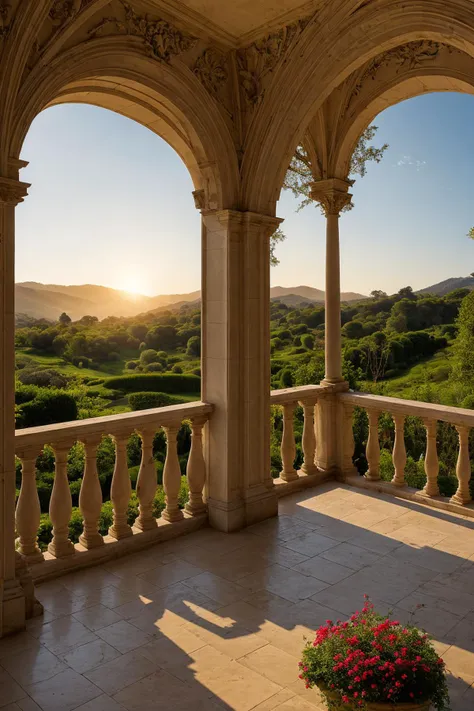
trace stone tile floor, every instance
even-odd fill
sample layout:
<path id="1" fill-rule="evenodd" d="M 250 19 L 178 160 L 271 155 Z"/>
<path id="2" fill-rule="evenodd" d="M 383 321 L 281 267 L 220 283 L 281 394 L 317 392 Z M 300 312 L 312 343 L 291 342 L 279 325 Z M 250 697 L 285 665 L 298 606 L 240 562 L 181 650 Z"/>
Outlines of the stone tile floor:
<path id="1" fill-rule="evenodd" d="M 449 669 L 453 711 L 474 710 L 474 520 L 389 497 L 332 483 L 280 500 L 280 516 L 231 535 L 207 529 L 114 562 L 74 573 L 38 587 L 38 596 L 45 606 L 45 615 L 28 623 L 27 632 L 0 641 L 0 708 L 4 711 L 165 711 L 216 711 L 224 709 L 269 711 L 309 711 L 322 708 L 316 691 L 306 691 L 297 677 L 297 661 L 306 636 L 328 618 L 338 619 L 360 608 L 364 593 L 368 593 L 381 611 L 392 609 L 399 620 L 412 620 L 433 634 Z"/>

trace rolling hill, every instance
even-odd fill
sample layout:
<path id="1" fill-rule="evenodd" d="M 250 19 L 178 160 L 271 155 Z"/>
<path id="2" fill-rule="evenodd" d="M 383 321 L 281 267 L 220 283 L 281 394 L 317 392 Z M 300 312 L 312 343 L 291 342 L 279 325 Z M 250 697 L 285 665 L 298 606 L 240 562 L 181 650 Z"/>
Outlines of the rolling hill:
<path id="1" fill-rule="evenodd" d="M 121 316 L 128 317 L 168 307 L 176 308 L 185 304 L 198 306 L 200 302 L 200 290 L 184 294 L 179 294 L 148 296 L 130 293 L 102 286 L 89 284 L 81 285 L 68 285 L 45 284 L 30 281 L 16 284 L 15 293 L 15 313 L 28 317 L 56 321 L 62 312 L 66 312 L 75 321 L 86 315 L 97 316 L 100 320 L 108 316 Z M 297 305 L 303 302 L 312 303 L 324 303 L 324 291 L 311 287 L 302 285 L 295 287 L 272 287 L 270 293 L 272 300 L 280 300 L 290 305 Z M 340 294 L 342 301 L 350 301 L 365 298 L 364 295 L 348 292 Z"/>
<path id="2" fill-rule="evenodd" d="M 433 294 L 439 296 L 443 296 L 456 289 L 462 288 L 466 288 L 470 290 L 474 290 L 474 277 L 470 276 L 464 277 L 450 278 L 433 285 L 417 291 L 416 293 L 420 293 Z"/>

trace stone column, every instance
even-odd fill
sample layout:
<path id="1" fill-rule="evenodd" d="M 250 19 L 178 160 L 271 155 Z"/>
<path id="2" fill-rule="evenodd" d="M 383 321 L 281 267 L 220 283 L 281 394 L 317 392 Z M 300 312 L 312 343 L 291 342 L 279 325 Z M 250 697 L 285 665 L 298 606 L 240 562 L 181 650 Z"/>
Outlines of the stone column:
<path id="1" fill-rule="evenodd" d="M 204 450 L 208 473 L 206 496 L 211 524 L 220 530 L 231 531 L 277 514 L 277 502 L 270 473 L 270 349 L 269 238 L 280 222 L 277 218 L 253 213 L 228 210 L 216 211 L 203 210 L 202 259 L 202 399 L 214 404 L 215 410 L 204 432 Z"/>
<path id="2" fill-rule="evenodd" d="M 15 536 L 15 427 L 14 404 L 15 373 L 14 330 L 15 323 L 14 308 L 14 230 L 15 208 L 26 196 L 29 185 L 12 178 L 0 177 L 0 378 L 0 568 L 0 636 L 22 629 L 25 624 L 25 596 L 20 580 L 16 577 Z"/>
<path id="3" fill-rule="evenodd" d="M 340 283 L 339 223 L 339 218 L 342 208 L 349 204 L 352 196 L 348 191 L 349 183 L 338 179 L 331 179 L 313 183 L 311 194 L 312 199 L 319 202 L 326 216 L 326 267 L 325 290 L 325 377 L 323 384 L 338 384 L 344 382 L 342 375 L 341 328 Z"/>
<path id="4" fill-rule="evenodd" d="M 321 384 L 333 387 L 334 394 L 329 393 L 318 401 L 316 409 L 316 430 L 319 434 L 317 440 L 316 463 L 318 469 L 342 477 L 343 461 L 343 443 L 344 415 L 343 408 L 336 400 L 336 393 L 348 389 L 348 384 L 343 380 L 342 372 L 341 323 L 340 286 L 339 219 L 340 212 L 350 201 L 352 196 L 348 191 L 350 184 L 343 180 L 333 178 L 312 183 L 311 198 L 320 204 L 326 216 L 326 266 L 325 289 L 325 376 Z"/>

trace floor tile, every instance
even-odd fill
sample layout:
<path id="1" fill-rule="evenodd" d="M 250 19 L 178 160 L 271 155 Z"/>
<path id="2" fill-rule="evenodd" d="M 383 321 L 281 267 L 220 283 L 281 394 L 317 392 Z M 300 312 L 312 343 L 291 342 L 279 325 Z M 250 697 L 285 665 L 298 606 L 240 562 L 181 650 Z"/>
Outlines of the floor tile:
<path id="1" fill-rule="evenodd" d="M 62 662 L 57 656 L 44 647 L 27 649 L 13 656 L 5 657 L 1 660 L 1 664 L 20 685 L 24 686 L 45 680 L 67 669 L 67 665 Z"/>
<path id="2" fill-rule="evenodd" d="M 270 644 L 268 644 L 245 656 L 239 659 L 239 663 L 255 671 L 274 682 L 282 686 L 286 686 L 294 682 L 299 673 L 298 664 L 299 659 L 277 648 Z"/>
<path id="3" fill-rule="evenodd" d="M 119 702 L 129 711 L 168 711 L 172 709 L 176 711 L 217 711 L 222 706 L 217 706 L 212 699 L 209 691 L 197 684 L 190 686 L 163 670 L 154 673 L 129 686 L 115 696 L 115 700 Z"/>
<path id="4" fill-rule="evenodd" d="M 92 683 L 74 671 L 70 669 L 47 680 L 26 687 L 29 694 L 38 704 L 44 711 L 70 711 L 100 695 L 101 693 L 100 689 Z"/>
<path id="5" fill-rule="evenodd" d="M 316 556 L 294 566 L 294 570 L 306 575 L 312 576 L 326 583 L 331 584 L 337 583 L 353 574 L 354 570 L 346 566 L 327 560 L 321 556 Z"/>
<path id="6" fill-rule="evenodd" d="M 201 569 L 185 561 L 177 560 L 177 561 L 155 568 L 139 575 L 141 579 L 151 583 L 160 589 L 196 576 L 203 572 Z"/>
<path id="7" fill-rule="evenodd" d="M 99 687 L 102 691 L 109 695 L 113 695 L 127 686 L 152 673 L 157 670 L 158 666 L 155 662 L 150 661 L 137 651 L 132 651 L 104 664 L 101 665 L 90 671 L 84 673 L 84 676 Z"/>
<path id="8" fill-rule="evenodd" d="M 345 542 L 323 552 L 321 556 L 326 559 L 345 566 L 354 570 L 358 570 L 374 563 L 381 557 L 378 554 L 363 548 Z"/>
<path id="9" fill-rule="evenodd" d="M 100 604 L 86 608 L 74 614 L 73 617 L 92 631 L 98 630 L 121 620 L 122 618 L 112 610 Z"/>
<path id="10" fill-rule="evenodd" d="M 8 672 L 3 669 L 0 669 L 0 708 L 17 701 L 28 695 L 27 694 L 24 689 L 12 678 Z"/>
<path id="11" fill-rule="evenodd" d="M 102 695 L 78 707 L 75 711 L 124 711 L 124 707 L 112 698 L 104 694 L 100 694 Z"/>
<path id="12" fill-rule="evenodd" d="M 204 572 L 196 576 L 185 580 L 185 585 L 198 592 L 203 594 L 219 603 L 223 605 L 231 603 L 244 598 L 247 593 L 246 588 L 226 580 L 212 573 Z"/>
<path id="13" fill-rule="evenodd" d="M 20 632 L 20 633 L 0 639 L 0 664 L 2 658 L 13 655 L 29 648 L 37 648 L 39 645 L 38 640 L 28 632 Z"/>
<path id="14" fill-rule="evenodd" d="M 97 640 L 74 648 L 71 651 L 61 657 L 65 664 L 66 664 L 77 672 L 81 674 L 97 667 L 120 656 L 120 652 L 116 649 L 108 644 L 102 639 Z"/>
<path id="15" fill-rule="evenodd" d="M 240 580 L 239 584 L 247 588 L 251 591 L 256 591 L 264 589 L 273 593 L 292 602 L 297 602 L 313 595 L 319 591 L 327 587 L 327 584 L 312 577 L 304 575 L 294 570 L 289 569 L 276 565 L 272 565 L 260 572 L 255 573 Z"/>
<path id="16" fill-rule="evenodd" d="M 337 542 L 333 539 L 315 532 L 310 532 L 286 541 L 284 545 L 289 549 L 310 557 L 317 555 L 336 546 Z"/>
<path id="17" fill-rule="evenodd" d="M 148 634 L 137 628 L 126 621 L 122 620 L 107 627 L 97 630 L 97 635 L 106 642 L 123 654 L 151 641 L 152 637 Z"/>
<path id="18" fill-rule="evenodd" d="M 70 616 L 66 616 L 45 625 L 39 637 L 39 641 L 47 647 L 54 654 L 63 654 L 76 647 L 89 642 L 96 640 L 97 636 L 81 623 Z"/>

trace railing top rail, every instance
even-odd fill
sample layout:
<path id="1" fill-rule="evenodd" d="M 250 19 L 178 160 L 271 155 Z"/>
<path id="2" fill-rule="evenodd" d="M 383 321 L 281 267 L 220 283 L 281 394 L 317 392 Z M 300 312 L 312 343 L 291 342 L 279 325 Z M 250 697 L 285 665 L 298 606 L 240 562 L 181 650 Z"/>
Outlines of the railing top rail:
<path id="1" fill-rule="evenodd" d="M 42 447 L 46 444 L 55 444 L 61 442 L 74 442 L 85 437 L 105 435 L 111 435 L 124 432 L 129 432 L 150 426 L 159 427 L 177 423 L 189 418 L 203 416 L 209 416 L 213 410 L 213 405 L 199 401 L 113 415 L 16 430 L 15 435 L 15 447 L 17 451 L 29 446 L 38 446 Z"/>
<path id="2" fill-rule="evenodd" d="M 342 402 L 364 408 L 390 412 L 391 413 L 416 416 L 426 420 L 437 420 L 457 425 L 463 425 L 469 427 L 474 427 L 474 410 L 443 405 L 370 394 L 368 393 L 350 391 L 341 393 L 338 396 Z"/>
<path id="3" fill-rule="evenodd" d="M 315 400 L 319 397 L 332 390 L 331 386 L 311 385 L 299 386 L 291 388 L 272 390 L 270 396 L 272 405 L 275 405 L 301 401 L 305 399 L 310 399 L 314 398 Z"/>

